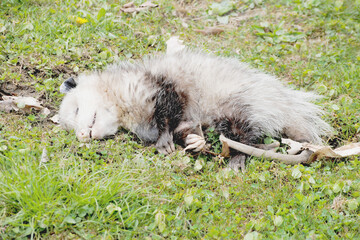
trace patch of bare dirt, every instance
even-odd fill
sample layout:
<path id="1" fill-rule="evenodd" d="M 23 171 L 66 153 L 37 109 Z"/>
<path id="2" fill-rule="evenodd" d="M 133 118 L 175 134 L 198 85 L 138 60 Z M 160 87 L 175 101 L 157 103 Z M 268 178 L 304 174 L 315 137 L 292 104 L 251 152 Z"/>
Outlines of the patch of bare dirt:
<path id="1" fill-rule="evenodd" d="M 52 73 L 52 75 L 51 77 L 55 78 L 60 76 L 61 74 L 65 76 L 65 77 L 69 77 L 75 75 L 75 73 L 72 68 L 71 68 L 64 64 L 63 64 L 55 66 L 51 69 Z"/>
<path id="2" fill-rule="evenodd" d="M 11 82 L 2 82 L 4 83 L 0 83 L 0 98 L 2 99 L 3 96 L 24 96 L 33 97 L 37 99 L 43 98 L 44 96 L 44 92 L 37 92 L 34 87 L 30 86 L 22 85 Z"/>
<path id="3" fill-rule="evenodd" d="M 178 1 L 174 1 L 173 5 L 175 9 L 174 13 L 173 14 L 181 18 L 193 18 L 197 15 L 195 14 L 193 14 L 199 10 L 207 9 L 209 4 L 207 1 L 195 0 L 176 0 Z"/>
<path id="4" fill-rule="evenodd" d="M 241 13 L 236 17 L 231 18 L 230 20 L 230 24 L 235 25 L 235 26 L 240 24 L 240 23 L 248 20 L 255 17 L 260 17 L 266 15 L 266 10 L 262 9 L 256 9 L 252 10 L 248 10 L 242 13 Z"/>
<path id="5" fill-rule="evenodd" d="M 331 206 L 331 209 L 333 209 L 338 212 L 340 212 L 344 210 L 346 201 L 346 198 L 345 198 L 341 196 L 336 196 L 338 197 L 335 197 Z"/>
<path id="6" fill-rule="evenodd" d="M 30 63 L 27 59 L 19 59 L 17 66 L 19 72 L 23 77 L 32 79 L 32 75 L 33 76 L 40 78 L 47 78 L 51 77 L 52 78 L 56 78 L 60 76 L 60 74 L 66 75 L 70 75 L 74 73 L 72 69 L 65 64 L 54 66 L 39 68 L 39 67 L 35 65 Z"/>

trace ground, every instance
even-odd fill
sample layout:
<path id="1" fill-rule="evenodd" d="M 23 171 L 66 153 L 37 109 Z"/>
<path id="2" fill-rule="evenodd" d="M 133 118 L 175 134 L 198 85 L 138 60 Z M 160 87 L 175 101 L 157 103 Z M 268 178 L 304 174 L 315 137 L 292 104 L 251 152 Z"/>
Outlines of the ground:
<path id="1" fill-rule="evenodd" d="M 79 1 L 25 0 L 0 1 L 0 97 L 7 95 L 34 96 L 52 111 L 48 117 L 36 111 L 30 113 L 14 112 L 0 112 L 0 238 L 9 239 L 189 239 L 360 239 L 360 157 L 318 161 L 306 166 L 301 165 L 291 166 L 256 158 L 247 159 L 245 174 L 230 171 L 221 159 L 205 155 L 182 154 L 181 150 L 170 156 L 157 155 L 153 146 L 144 147 L 134 135 L 122 130 L 112 139 L 85 144 L 77 141 L 73 132 L 68 133 L 48 119 L 57 112 L 62 96 L 57 90 L 63 80 L 80 72 L 102 69 L 108 64 L 121 60 L 138 59 L 147 54 L 165 51 L 167 39 L 178 35 L 185 45 L 218 55 L 234 57 L 266 72 L 276 75 L 291 87 L 316 92 L 324 96 L 318 103 L 325 110 L 324 119 L 334 127 L 334 136 L 324 139 L 327 144 L 339 146 L 360 140 L 360 83 L 360 2 L 356 0 L 279 0 L 211 1 L 203 0 L 153 1 L 157 6 L 128 13 L 120 10 L 127 1 L 83 0 Z M 214 151 L 219 151 L 219 143 L 216 134 L 209 132 L 208 139 L 214 146 Z M 145 1 L 134 1 L 134 6 L 138 7 Z"/>

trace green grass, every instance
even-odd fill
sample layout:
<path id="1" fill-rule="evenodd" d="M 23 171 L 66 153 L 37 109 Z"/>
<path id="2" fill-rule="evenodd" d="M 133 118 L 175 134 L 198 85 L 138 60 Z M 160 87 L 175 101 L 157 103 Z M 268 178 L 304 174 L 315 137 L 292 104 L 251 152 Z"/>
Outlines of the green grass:
<path id="1" fill-rule="evenodd" d="M 198 239 L 360 239 L 360 159 L 356 157 L 334 161 L 320 161 L 307 166 L 290 166 L 254 158 L 248 160 L 246 174 L 228 171 L 219 159 L 202 155 L 198 156 L 184 155 L 180 151 L 170 156 L 157 155 L 153 147 L 144 147 L 132 134 L 122 131 L 113 139 L 84 144 L 77 141 L 73 132 L 68 133 L 34 111 L 30 114 L 0 112 L 0 239 Z M 91 0 L 87 1 L 7 0 L 0 2 L 0 90 L 9 93 L 15 92 L 40 97 L 43 103 L 55 113 L 62 98 L 57 89 L 63 80 L 80 72 L 102 69 L 108 64 L 120 60 L 140 58 L 147 54 L 165 50 L 168 37 L 178 35 L 186 45 L 224 56 L 231 56 L 279 77 L 295 88 L 314 91 L 325 96 L 319 103 L 326 112 L 325 118 L 336 130 L 335 136 L 325 140 L 336 146 L 360 140 L 360 2 L 356 0 L 332 1 L 328 0 L 234 1 L 233 10 L 220 18 L 216 15 L 214 1 L 201 0 L 155 1 L 160 6 L 137 14 L 120 13 L 120 8 L 126 1 Z M 225 31 L 218 35 L 202 35 L 194 30 L 219 25 L 219 20 L 226 23 L 221 26 Z M 45 163 L 40 162 L 43 149 L 47 150 L 49 161 Z M 89 21 L 81 25 L 75 22 L 78 16 Z M 135 1 L 136 6 L 143 1 Z"/>

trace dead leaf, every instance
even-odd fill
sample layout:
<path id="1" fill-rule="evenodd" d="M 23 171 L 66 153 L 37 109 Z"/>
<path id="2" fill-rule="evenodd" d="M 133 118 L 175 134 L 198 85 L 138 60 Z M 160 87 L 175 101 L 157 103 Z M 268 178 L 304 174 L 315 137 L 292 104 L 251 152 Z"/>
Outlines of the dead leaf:
<path id="1" fill-rule="evenodd" d="M 42 114 L 45 116 L 47 116 L 51 113 L 49 109 L 44 107 L 41 111 L 41 115 Z"/>
<path id="2" fill-rule="evenodd" d="M 227 143 L 226 142 L 222 142 L 222 151 L 220 155 L 223 157 L 229 157 L 230 155 L 230 149 Z"/>
<path id="3" fill-rule="evenodd" d="M 351 156 L 360 155 L 360 142 L 356 143 L 352 143 L 333 150 L 328 146 L 318 146 L 307 143 L 303 144 L 304 149 L 308 149 L 315 152 L 310 157 L 311 161 L 319 160 L 320 159 L 325 157 L 328 158 L 342 158 Z"/>
<path id="4" fill-rule="evenodd" d="M 36 98 L 30 97 L 7 96 L 6 96 L 2 96 L 3 101 L 0 101 L 0 111 L 10 112 L 13 111 L 21 111 L 27 113 L 31 113 L 31 110 L 34 109 L 41 112 L 42 115 L 47 116 L 51 113 L 49 109 L 45 107 L 42 106 L 40 102 Z"/>
<path id="5" fill-rule="evenodd" d="M 151 2 L 152 1 L 148 1 L 144 3 L 139 6 L 139 7 L 144 8 L 151 8 L 158 7 L 158 5 Z"/>
<path id="6" fill-rule="evenodd" d="M 123 8 L 131 8 L 135 7 L 133 0 L 132 2 L 130 2 L 128 3 L 123 5 Z"/>
<path id="7" fill-rule="evenodd" d="M 221 33 L 225 30 L 217 27 L 206 27 L 203 29 L 196 29 L 193 31 L 197 32 L 207 35 L 216 35 Z"/>
<path id="8" fill-rule="evenodd" d="M 2 97 L 4 101 L 0 101 L 0 109 L 9 112 L 12 110 L 18 111 L 21 110 L 27 113 L 28 113 L 32 110 L 30 109 L 42 110 L 43 108 L 38 100 L 32 97 L 26 97 L 8 96 L 4 96 Z"/>
<path id="9" fill-rule="evenodd" d="M 50 118 L 50 119 L 52 122 L 58 124 L 60 122 L 59 117 L 59 115 L 57 114 Z"/>
<path id="10" fill-rule="evenodd" d="M 342 158 L 351 156 L 360 155 L 360 142 L 347 144 L 347 145 L 334 149 L 332 149 L 328 146 L 316 145 L 308 143 L 301 143 L 288 139 L 282 139 L 282 141 L 290 146 L 295 149 L 298 149 L 299 147 L 303 150 L 309 150 L 313 152 L 313 153 L 310 157 L 311 162 L 314 161 L 318 160 L 325 157 L 328 158 Z"/>
<path id="11" fill-rule="evenodd" d="M 120 8 L 121 11 L 125 13 L 129 13 L 138 12 L 139 10 L 140 9 L 133 7 L 135 8 L 131 7 L 128 7 L 130 8 Z"/>
<path id="12" fill-rule="evenodd" d="M 346 201 L 347 199 L 343 197 L 341 195 L 336 197 L 335 197 L 331 206 L 331 208 L 338 212 L 343 210 L 345 206 Z"/>
<path id="13" fill-rule="evenodd" d="M 5 101 L 0 101 L 0 111 L 9 112 L 15 109 L 13 107 L 13 102 L 10 100 L 3 100 Z"/>
<path id="14" fill-rule="evenodd" d="M 154 4 L 150 1 L 148 1 L 142 4 L 137 7 L 135 6 L 134 2 L 130 2 L 126 4 L 124 4 L 120 10 L 121 11 L 125 13 L 136 13 L 142 11 L 149 10 L 147 9 L 153 8 L 159 6 L 156 4 Z"/>
<path id="15" fill-rule="evenodd" d="M 253 10 L 249 10 L 241 14 L 237 17 L 234 18 L 234 21 L 244 21 L 257 16 L 262 16 L 266 15 L 266 11 L 262 9 L 257 9 Z"/>
<path id="16" fill-rule="evenodd" d="M 342 157 L 345 157 L 355 155 L 360 155 L 360 142 L 356 143 L 354 143 L 348 144 L 346 145 L 335 149 L 334 152 Z"/>
<path id="17" fill-rule="evenodd" d="M 127 13 L 130 13 L 137 12 L 140 10 L 138 9 L 137 9 L 134 3 L 135 2 L 130 2 L 128 3 L 123 5 L 121 9 L 120 7 L 120 11 Z"/>

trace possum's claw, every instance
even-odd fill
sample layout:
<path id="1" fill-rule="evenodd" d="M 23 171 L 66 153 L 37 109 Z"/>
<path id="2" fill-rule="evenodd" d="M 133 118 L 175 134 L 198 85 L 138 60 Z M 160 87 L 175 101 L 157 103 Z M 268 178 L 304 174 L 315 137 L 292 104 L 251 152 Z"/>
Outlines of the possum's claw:
<path id="1" fill-rule="evenodd" d="M 204 147 L 206 143 L 206 142 L 203 137 L 200 136 L 196 134 L 190 134 L 186 137 L 185 142 L 186 146 L 187 145 L 184 151 L 189 150 L 193 150 L 191 151 L 197 152 L 201 151 Z"/>
<path id="2" fill-rule="evenodd" d="M 170 154 L 175 151 L 175 147 L 173 142 L 169 143 L 167 144 L 169 145 L 159 146 L 157 148 L 158 152 L 166 155 Z"/>

